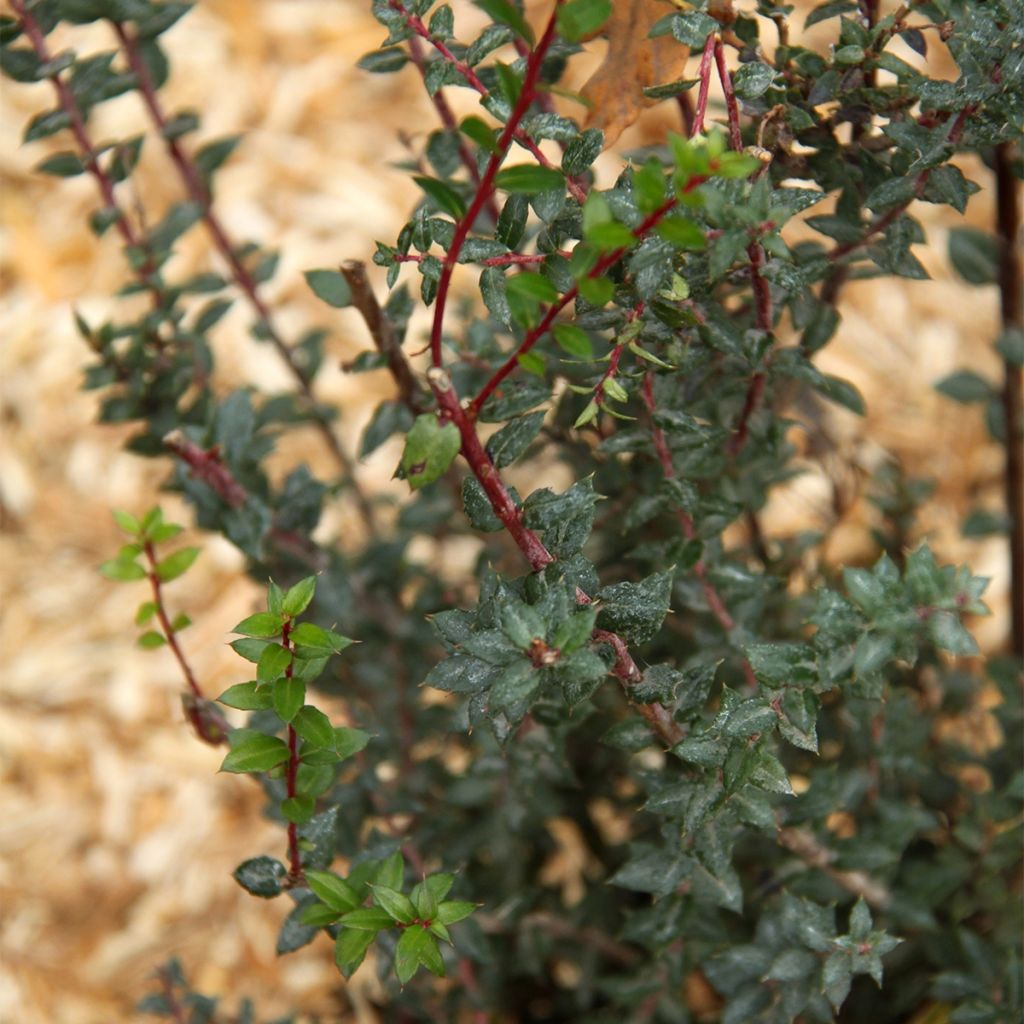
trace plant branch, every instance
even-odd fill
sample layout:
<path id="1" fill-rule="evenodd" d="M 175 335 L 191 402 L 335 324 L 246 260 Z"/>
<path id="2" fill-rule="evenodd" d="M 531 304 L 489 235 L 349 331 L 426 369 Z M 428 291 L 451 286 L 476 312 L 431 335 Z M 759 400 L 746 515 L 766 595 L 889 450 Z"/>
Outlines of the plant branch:
<path id="1" fill-rule="evenodd" d="M 293 887 L 304 884 L 305 879 L 298 836 L 298 826 L 296 822 L 289 820 L 287 830 L 289 866 L 288 883 Z M 297 795 L 297 774 L 300 762 L 298 750 L 298 735 L 293 725 L 289 722 L 286 732 L 288 751 L 288 758 L 285 777 L 287 799 L 294 799 Z M 291 653 L 292 657 L 285 671 L 285 678 L 289 680 L 293 679 L 295 650 L 294 644 L 290 638 L 292 622 L 285 618 L 282 629 L 281 640 L 282 646 Z"/>
<path id="2" fill-rule="evenodd" d="M 929 167 L 920 171 L 914 180 L 912 197 L 896 205 L 875 219 L 865 230 L 864 234 L 857 239 L 836 245 L 826 255 L 829 260 L 835 262 L 868 244 L 874 236 L 882 232 L 898 219 L 910 206 L 914 200 L 921 197 L 931 175 L 933 168 Z M 955 146 L 960 139 L 969 117 L 977 109 L 973 105 L 963 108 L 955 119 L 947 138 L 947 145 Z"/>
<path id="3" fill-rule="evenodd" d="M 1024 663 L 1024 407 L 1024 377 L 1021 366 L 1004 357 L 1004 377 L 1002 391 L 1006 453 L 1005 490 L 1009 527 L 1011 592 L 1011 651 Z M 995 166 L 997 201 L 997 228 L 1000 244 L 999 277 L 1001 315 L 1004 332 L 1024 332 L 1024 269 L 1021 257 L 1021 218 L 1020 185 L 1013 168 L 1017 148 L 1014 142 L 1003 142 L 995 148 Z"/>
<path id="4" fill-rule="evenodd" d="M 716 42 L 716 33 L 710 33 L 707 38 L 702 55 L 698 73 L 699 85 L 696 107 L 690 127 L 689 135 L 691 139 L 705 130 L 705 121 L 709 97 L 712 62 L 714 58 Z"/>
<path id="5" fill-rule="evenodd" d="M 431 44 L 446 61 L 461 75 L 468 85 L 484 97 L 490 95 L 490 91 L 468 64 L 457 59 L 444 42 L 432 36 L 428 28 L 419 17 L 408 11 L 400 0 L 388 0 L 391 8 L 402 14 L 409 28 L 419 36 Z M 535 140 L 519 126 L 516 126 L 512 136 L 515 141 L 529 151 L 542 167 L 550 168 L 554 166 L 539 147 Z M 568 188 L 575 199 L 581 203 L 586 199 L 586 191 L 577 183 L 568 179 Z M 541 100 L 541 105 L 546 109 L 548 104 Z M 556 7 L 560 5 L 565 0 L 557 0 Z"/>
<path id="6" fill-rule="evenodd" d="M 716 38 L 714 45 L 714 56 L 725 100 L 728 119 L 730 143 L 734 151 L 741 152 L 743 148 L 739 117 L 739 110 L 730 72 L 726 63 L 724 49 L 721 39 Z"/>
<path id="7" fill-rule="evenodd" d="M 758 329 L 770 337 L 774 324 L 774 315 L 770 287 L 763 275 L 765 264 L 765 253 L 760 243 L 754 239 L 747 247 L 750 269 L 751 284 L 754 297 L 755 319 Z M 750 419 L 759 406 L 765 389 L 767 378 L 764 370 L 757 370 L 751 377 L 739 419 L 727 446 L 727 454 L 733 458 L 741 451 L 749 435 Z M 714 53 L 718 72 L 726 102 L 731 147 L 739 153 L 743 148 L 738 106 L 730 72 L 726 64 L 723 46 L 719 40 L 715 45 Z M 755 171 L 755 176 L 762 173 L 763 168 Z"/>
<path id="8" fill-rule="evenodd" d="M 653 442 L 664 476 L 668 479 L 677 478 L 674 463 L 664 432 L 654 419 L 657 409 L 653 388 L 653 372 L 648 372 L 645 376 L 642 387 L 642 396 L 651 419 L 651 430 Z M 705 599 L 713 615 L 727 635 L 735 629 L 736 623 L 709 576 L 705 562 L 702 557 L 693 565 L 694 573 L 701 584 Z M 675 513 L 684 537 L 688 540 L 695 540 L 697 536 L 692 517 L 682 508 L 676 508 Z M 742 664 L 745 677 L 751 687 L 757 687 L 757 679 L 749 662 L 745 657 Z"/>
<path id="9" fill-rule="evenodd" d="M 870 905 L 879 909 L 885 908 L 891 900 L 891 894 L 885 886 L 862 871 L 839 870 L 832 866 L 836 854 L 821 843 L 810 831 L 794 827 L 779 827 L 777 833 L 780 844 L 801 859 L 810 867 L 821 871 L 852 895 L 863 898 Z"/>
<path id="10" fill-rule="evenodd" d="M 352 305 L 362 316 L 376 348 L 386 360 L 390 371 L 398 386 L 400 399 L 415 416 L 426 410 L 426 397 L 404 353 L 384 310 L 380 306 L 367 277 L 365 264 L 359 261 L 351 260 L 343 263 L 340 268 L 352 294 Z"/>
<path id="11" fill-rule="evenodd" d="M 177 661 L 188 688 L 183 697 L 184 710 L 196 734 L 203 742 L 216 746 L 226 742 L 229 727 L 222 714 L 204 695 L 193 670 L 178 640 L 178 632 L 168 614 L 162 591 L 162 582 L 157 571 L 157 558 L 153 543 L 147 540 L 143 545 L 143 552 L 147 565 L 146 574 L 150 584 L 155 615 L 168 646 Z"/>
<path id="12" fill-rule="evenodd" d="M 522 341 L 471 402 L 468 407 L 471 418 L 475 419 L 483 405 L 503 381 L 519 364 L 520 357 L 530 350 L 549 330 L 558 314 L 575 298 L 578 292 L 578 285 L 574 285 L 548 308 L 540 322 L 526 334 Z M 678 199 L 671 198 L 650 214 L 633 232 L 635 238 L 640 239 L 677 205 Z M 586 276 L 593 279 L 598 277 L 610 268 L 628 251 L 628 247 L 621 247 L 602 256 Z M 707 179 L 698 175 L 690 180 L 683 191 L 687 193 Z"/>
<path id="13" fill-rule="evenodd" d="M 48 76 L 53 86 L 60 106 L 69 119 L 71 132 L 85 162 L 86 168 L 96 183 L 105 207 L 116 212 L 114 224 L 127 247 L 144 250 L 143 241 L 124 209 L 117 201 L 113 180 L 100 165 L 80 107 L 70 87 L 58 72 Z M 50 64 L 53 58 L 40 25 L 22 0 L 11 0 L 12 7 L 36 55 L 43 64 Z M 148 261 L 136 270 L 140 282 L 146 286 L 158 306 L 163 300 L 164 292 L 151 278 L 154 269 Z"/>
<path id="14" fill-rule="evenodd" d="M 139 52 L 138 41 L 116 20 L 112 25 L 132 70 L 138 78 L 138 89 L 148 113 L 158 133 L 164 140 L 166 148 L 190 199 L 201 207 L 203 220 L 218 252 L 228 266 L 232 278 L 255 312 L 268 339 L 279 355 L 308 405 L 315 424 L 332 456 L 352 489 L 360 515 L 370 536 L 377 533 L 375 513 L 372 504 L 359 486 L 354 462 L 340 442 L 316 399 L 310 378 L 296 360 L 293 349 L 288 345 L 274 324 L 272 313 L 260 294 L 258 285 L 238 255 L 237 250 L 212 206 L 210 193 L 198 168 L 177 138 L 167 136 L 167 119 L 148 69 Z"/>
<path id="15" fill-rule="evenodd" d="M 477 163 L 460 132 L 454 115 L 444 95 L 443 90 L 439 88 L 430 97 L 445 129 L 456 139 L 460 159 L 476 188 L 480 188 L 481 178 Z M 414 35 L 409 38 L 410 55 L 426 85 L 426 63 L 422 46 L 419 36 Z M 485 208 L 490 219 L 496 224 L 499 216 L 499 210 L 492 194 Z"/>
<path id="16" fill-rule="evenodd" d="M 493 194 L 495 177 L 507 153 L 516 129 L 533 101 L 542 61 L 554 38 L 557 11 L 563 0 L 557 0 L 543 35 L 528 59 L 519 97 L 497 142 L 469 208 L 455 226 L 454 234 L 443 264 L 436 296 L 430 343 L 432 365 L 436 368 L 442 367 L 442 331 L 451 279 L 463 245 L 484 206 Z"/>

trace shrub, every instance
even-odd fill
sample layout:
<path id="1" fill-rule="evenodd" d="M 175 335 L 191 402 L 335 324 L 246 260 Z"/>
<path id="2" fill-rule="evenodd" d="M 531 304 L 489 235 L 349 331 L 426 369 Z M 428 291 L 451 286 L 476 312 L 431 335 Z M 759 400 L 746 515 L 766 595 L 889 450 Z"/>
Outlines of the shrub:
<path id="1" fill-rule="evenodd" d="M 181 530 L 159 512 L 116 514 L 127 543 L 101 571 L 151 588 L 136 615 L 143 647 L 169 647 L 186 678 L 185 713 L 201 740 L 228 746 L 222 770 L 254 776 L 283 832 L 281 858 L 249 857 L 234 876 L 254 896 L 292 900 L 278 952 L 329 940 L 346 978 L 371 954 L 387 986 L 386 1019 L 645 1021 L 1018 1020 L 1022 1011 L 1019 941 L 1021 575 L 1020 369 L 1022 346 L 1014 150 L 1024 118 L 1024 12 L 1018 3 L 932 0 L 881 14 L 876 3 L 826 2 L 806 18 L 832 30 L 825 53 L 790 40 L 790 6 L 612 4 L 606 0 L 556 0 L 534 32 L 516 2 L 477 0 L 489 21 L 474 40 L 457 38 L 452 8 L 425 0 L 374 0 L 387 39 L 360 62 L 367 73 L 419 72 L 440 118 L 413 170 L 423 197 L 397 239 L 376 249 L 389 294 L 382 306 L 363 263 L 307 272 L 308 287 L 330 307 L 355 307 L 376 345 L 348 369 L 391 374 L 395 396 L 378 406 L 357 447 L 361 458 L 400 433 L 409 498 L 394 512 L 359 487 L 359 468 L 315 389 L 325 333 L 286 339 L 261 294 L 277 256 L 229 237 L 215 210 L 213 183 L 237 136 L 191 146 L 197 116 L 165 112 L 160 91 L 170 72 L 160 41 L 189 5 L 149 0 L 14 0 L 1 25 L 4 73 L 20 82 L 50 81 L 57 100 L 26 127 L 28 143 L 64 132 L 71 143 L 39 166 L 53 176 L 91 175 L 102 196 L 91 227 L 120 233 L 130 278 L 123 291 L 147 300 L 137 319 L 77 326 L 93 354 L 85 386 L 101 392 L 100 421 L 137 423 L 129 449 L 173 464 L 169 485 L 189 499 L 199 528 L 226 535 L 268 587 L 265 605 L 235 627 L 240 682 L 212 701 L 197 681 L 161 585 L 187 572 L 199 549 L 166 547 Z M 847 281 L 883 274 L 919 279 L 917 202 L 964 207 L 976 189 L 952 158 L 978 152 L 997 172 L 1000 238 L 956 232 L 951 257 L 967 281 L 1002 281 L 1004 388 L 966 369 L 939 386 L 954 401 L 987 403 L 991 430 L 1006 445 L 1008 514 L 974 527 L 1008 531 L 1015 556 L 1011 646 L 985 665 L 963 620 L 984 613 L 984 580 L 907 544 L 925 489 L 895 473 L 877 480 L 876 562 L 842 569 L 823 560 L 823 535 L 763 537 L 758 518 L 770 494 L 797 473 L 794 431 L 817 431 L 830 403 L 863 413 L 861 395 L 814 364 L 836 330 Z M 253 337 L 274 347 L 295 382 L 294 392 L 276 397 L 218 388 L 214 337 L 235 293 L 253 308 Z M 591 164 L 643 104 L 675 100 L 687 130 L 628 158 L 612 187 L 598 189 Z M 138 220 L 123 194 L 144 143 L 162 147 L 187 196 L 153 223 Z M 603 25 L 611 38 L 606 63 L 587 87 L 587 125 L 556 112 L 550 99 L 572 58 Z M 266 463 L 280 435 L 312 427 L 338 465 L 335 478 L 320 481 L 301 463 L 276 483 Z M 94 106 L 134 89 L 155 131 L 102 144 L 89 130 Z M 145 1009 L 174 1019 L 211 1020 L 217 1009 L 171 963 Z M 167 268 L 176 241 L 202 222 L 227 269 L 177 281 Z M 434 572 L 409 554 L 414 540 L 474 540 L 476 570 Z M 325 503 L 351 499 L 366 533 L 359 545 L 325 544 L 314 535 Z M 52 29 L 106 20 L 118 46 L 87 57 L 51 46 Z M 960 71 L 956 82 L 930 78 L 891 52 L 897 37 L 922 55 L 944 41 Z M 586 867 L 560 891 L 543 869 L 558 841 L 573 843 Z M 336 727 L 315 704 L 314 686 L 341 697 L 360 728 Z M 417 301 L 433 310 L 425 349 L 405 337 Z M 476 90 L 481 112 L 457 120 L 445 90 Z M 707 123 L 712 79 L 722 87 L 725 130 Z M 988 734 L 971 745 L 953 732 L 973 714 Z M 700 55 L 697 78 L 663 78 L 692 52 Z M 452 287 L 474 276 L 479 301 L 454 302 Z M 758 39 L 771 23 L 778 40 L 770 59 Z"/>

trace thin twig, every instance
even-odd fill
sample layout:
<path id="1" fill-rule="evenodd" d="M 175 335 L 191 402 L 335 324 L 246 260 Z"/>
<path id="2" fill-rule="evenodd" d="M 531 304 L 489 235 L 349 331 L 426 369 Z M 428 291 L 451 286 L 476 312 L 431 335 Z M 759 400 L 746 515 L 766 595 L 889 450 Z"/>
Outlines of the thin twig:
<path id="1" fill-rule="evenodd" d="M 665 479 L 673 479 L 677 476 L 670 449 L 663 431 L 654 419 L 657 409 L 653 388 L 653 372 L 648 372 L 645 376 L 642 387 L 642 396 L 651 419 L 652 439 Z M 728 635 L 734 630 L 736 623 L 709 576 L 702 557 L 695 563 L 693 570 L 702 587 L 707 604 L 715 618 Z M 694 540 L 697 536 L 695 525 L 690 515 L 681 507 L 674 510 L 682 532 L 686 540 Z M 749 661 L 744 657 L 742 663 L 745 677 L 749 686 L 756 688 L 757 680 Z"/>
<path id="2" fill-rule="evenodd" d="M 714 55 L 723 92 L 727 111 L 730 141 L 731 147 L 739 153 L 743 148 L 739 117 L 739 110 L 730 72 L 726 63 L 723 44 L 720 39 L 716 37 L 714 47 Z"/>
<path id="3" fill-rule="evenodd" d="M 821 843 L 810 831 L 794 827 L 780 827 L 777 833 L 780 844 L 793 853 L 811 867 L 820 870 L 835 882 L 855 896 L 862 897 L 869 904 L 878 909 L 884 909 L 891 900 L 891 894 L 885 886 L 862 871 L 838 870 L 831 865 L 837 855 Z"/>
<path id="4" fill-rule="evenodd" d="M 460 132 L 452 110 L 445 97 L 442 89 L 438 88 L 431 97 L 433 104 L 446 131 L 450 133 L 456 141 L 460 159 L 475 186 L 479 188 L 481 179 L 478 165 Z M 412 35 L 408 41 L 411 58 L 426 83 L 427 70 L 426 62 L 421 41 L 417 35 Z M 484 208 L 493 223 L 498 222 L 499 212 L 493 194 Z"/>
<path id="5" fill-rule="evenodd" d="M 468 85 L 485 98 L 491 93 L 470 66 L 457 58 L 442 41 L 432 36 L 428 28 L 419 17 L 407 10 L 400 0 L 389 0 L 389 7 L 402 14 L 409 28 L 419 36 L 431 44 L 446 61 L 461 75 Z M 550 169 L 554 166 L 538 146 L 534 139 L 519 126 L 516 126 L 513 136 L 513 140 L 528 150 L 542 166 Z M 586 190 L 576 182 L 570 179 L 566 181 L 570 192 L 576 200 L 582 204 L 586 198 Z M 557 0 L 557 7 L 565 0 Z"/>
<path id="6" fill-rule="evenodd" d="M 430 344 L 432 366 L 439 369 L 442 365 L 442 330 L 450 284 L 460 252 L 482 209 L 493 194 L 495 178 L 507 153 L 515 132 L 534 99 L 535 89 L 543 58 L 554 39 L 557 11 L 562 0 L 557 1 L 549 19 L 545 31 L 527 63 L 519 96 L 492 153 L 471 203 L 457 224 L 442 267 L 436 294 Z"/>
<path id="7" fill-rule="evenodd" d="M 913 196 L 891 208 L 873 221 L 859 238 L 836 245 L 825 255 L 830 261 L 835 262 L 868 244 L 872 238 L 890 226 L 910 207 L 914 200 L 922 196 L 933 169 L 930 167 L 920 171 L 914 180 Z M 947 145 L 955 146 L 962 134 L 968 119 L 976 108 L 972 105 L 961 110 L 954 121 L 947 139 Z"/>
<path id="8" fill-rule="evenodd" d="M 703 132 L 708 103 L 712 63 L 716 44 L 716 33 L 710 33 L 706 40 L 698 72 L 699 86 L 696 107 L 688 135 L 692 138 Z"/>
<path id="9" fill-rule="evenodd" d="M 401 401 L 416 415 L 425 411 L 427 406 L 425 393 L 417 380 L 386 315 L 380 306 L 367 277 L 365 265 L 361 261 L 350 260 L 343 263 L 340 269 L 348 284 L 352 295 L 352 305 L 362 316 L 376 348 L 386 360 L 390 371 L 398 386 Z"/>
<path id="10" fill-rule="evenodd" d="M 156 619 L 159 623 L 167 644 L 178 664 L 188 688 L 183 697 L 184 710 L 197 736 L 206 743 L 216 746 L 226 742 L 229 726 L 220 711 L 206 699 L 195 674 L 178 640 L 178 632 L 168 614 L 162 592 L 162 582 L 157 571 L 157 557 L 153 542 L 147 541 L 143 545 L 143 552 L 147 565 L 146 574 L 150 583 Z"/>
<path id="11" fill-rule="evenodd" d="M 757 328 L 767 335 L 772 335 L 774 316 L 770 287 L 764 276 L 765 256 L 763 247 L 755 240 L 747 246 Z M 727 446 L 727 454 L 733 458 L 741 451 L 749 435 L 750 419 L 759 406 L 766 386 L 767 378 L 765 370 L 757 370 L 751 377 L 739 419 Z M 742 151 L 742 137 L 739 119 L 739 111 L 731 75 L 725 60 L 724 49 L 720 41 L 716 41 L 714 52 L 717 68 L 725 99 L 728 118 L 730 145 L 737 152 Z M 763 168 L 756 171 L 755 175 L 762 173 Z"/>
<path id="12" fill-rule="evenodd" d="M 528 352 L 549 330 L 558 314 L 575 299 L 579 286 L 575 284 L 549 307 L 539 323 L 527 333 L 515 350 L 492 376 L 469 405 L 470 416 L 475 418 L 485 402 L 507 376 L 517 368 L 521 356 Z M 633 232 L 635 239 L 641 239 L 677 206 L 678 199 L 673 196 L 648 216 Z M 598 278 L 615 264 L 628 251 L 628 247 L 623 247 L 603 255 L 586 276 L 592 279 Z M 685 195 L 707 179 L 702 176 L 696 176 L 689 181 L 683 191 Z"/>
<path id="13" fill-rule="evenodd" d="M 371 502 L 359 486 L 355 463 L 341 443 L 321 409 L 313 391 L 311 380 L 296 360 L 294 352 L 276 328 L 271 311 L 260 294 L 257 284 L 239 256 L 237 250 L 212 206 L 210 193 L 198 168 L 179 141 L 166 131 L 168 122 L 147 66 L 140 53 L 137 39 L 130 34 L 120 22 L 111 22 L 131 68 L 138 80 L 138 91 L 157 132 L 164 140 L 167 151 L 191 200 L 200 206 L 203 220 L 216 248 L 228 266 L 232 278 L 255 312 L 265 335 L 279 355 L 307 403 L 315 425 L 352 491 L 361 517 L 368 533 L 372 536 L 377 532 L 375 513 Z"/>
<path id="14" fill-rule="evenodd" d="M 71 89 L 58 72 L 49 76 L 62 110 L 68 115 L 72 134 L 78 146 L 87 170 L 97 184 L 105 207 L 116 214 L 114 224 L 127 247 L 145 251 L 143 241 L 124 209 L 117 201 L 113 180 L 100 165 L 96 155 L 96 150 L 87 129 L 84 116 Z M 21 26 L 40 61 L 46 66 L 54 60 L 40 26 L 22 0 L 11 0 L 12 8 L 19 19 Z M 148 260 L 135 271 L 140 281 L 150 292 L 156 306 L 164 302 L 164 291 L 150 278 L 155 269 Z"/>
<path id="15" fill-rule="evenodd" d="M 287 830 L 289 866 L 288 879 L 289 886 L 294 887 L 304 884 L 305 879 L 298 834 L 298 826 L 295 821 L 289 820 Z M 298 735 L 293 725 L 289 722 L 286 733 L 288 752 L 285 777 L 287 799 L 295 799 L 298 793 L 297 776 L 300 761 L 298 746 Z M 294 625 L 287 618 L 282 625 L 281 644 L 292 656 L 285 671 L 285 679 L 292 680 L 294 671 L 295 647 L 289 636 Z"/>

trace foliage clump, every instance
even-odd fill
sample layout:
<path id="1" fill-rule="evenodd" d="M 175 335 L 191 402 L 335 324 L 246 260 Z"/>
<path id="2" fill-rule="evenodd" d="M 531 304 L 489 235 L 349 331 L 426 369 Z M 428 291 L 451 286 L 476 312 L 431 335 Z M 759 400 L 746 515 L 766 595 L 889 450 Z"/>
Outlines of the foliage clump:
<path id="1" fill-rule="evenodd" d="M 976 189 L 952 158 L 973 151 L 1003 169 L 1024 124 L 1024 9 L 1014 0 L 913 2 L 883 16 L 875 3 L 827 2 L 808 16 L 832 29 L 820 52 L 790 39 L 790 6 L 762 0 L 755 11 L 715 3 L 665 9 L 633 43 L 663 47 L 667 36 L 700 57 L 697 77 L 643 87 L 644 101 L 677 101 L 685 130 L 630 157 L 611 187 L 599 188 L 591 166 L 605 146 L 602 131 L 556 111 L 551 99 L 576 54 L 613 12 L 608 0 L 556 0 L 534 30 L 517 2 L 478 0 L 489 21 L 473 40 L 457 36 L 453 8 L 427 0 L 373 0 L 385 40 L 359 63 L 369 73 L 419 73 L 441 119 L 415 164 L 421 199 L 396 238 L 377 245 L 388 294 L 382 306 L 361 263 L 309 270 L 307 284 L 329 307 L 357 309 L 375 344 L 350 370 L 391 374 L 395 394 L 377 408 L 357 447 L 362 458 L 398 433 L 409 496 L 393 518 L 359 488 L 358 469 L 315 390 L 325 333 L 286 339 L 261 295 L 277 255 L 228 237 L 213 204 L 213 181 L 238 137 L 191 145 L 197 116 L 164 111 L 160 90 L 171 72 L 160 41 L 189 5 L 151 0 L 14 0 L 0 27 L 4 72 L 19 82 L 50 81 L 57 103 L 27 125 L 29 143 L 63 132 L 71 146 L 44 159 L 43 173 L 92 176 L 101 196 L 91 227 L 121 234 L 132 293 L 149 302 L 138 319 L 78 326 L 93 355 L 85 386 L 101 392 L 100 421 L 137 423 L 130 450 L 172 462 L 169 485 L 191 502 L 198 527 L 226 535 L 268 587 L 266 605 L 237 625 L 232 646 L 249 668 L 215 703 L 201 691 L 160 586 L 188 570 L 199 549 L 162 550 L 179 531 L 159 513 L 117 515 L 129 541 L 101 570 L 113 580 L 151 584 L 137 615 L 143 647 L 169 647 L 185 673 L 187 716 L 203 741 L 227 745 L 222 770 L 255 777 L 284 833 L 282 859 L 258 855 L 241 862 L 234 879 L 255 896 L 293 901 L 277 950 L 288 954 L 328 935 L 345 978 L 372 952 L 393 1018 L 688 1022 L 694 985 L 711 986 L 710 1020 L 749 1021 L 1017 1021 L 1022 1011 L 1019 910 L 1021 651 L 983 666 L 965 620 L 984 613 L 984 580 L 909 542 L 925 488 L 894 475 L 879 482 L 876 562 L 840 570 L 822 561 L 823 535 L 763 537 L 758 518 L 772 492 L 795 474 L 794 425 L 816 431 L 832 403 L 862 414 L 862 396 L 814 362 L 840 323 L 844 283 L 882 274 L 920 279 L 918 202 L 964 208 Z M 218 387 L 215 329 L 237 295 L 252 307 L 254 338 L 274 346 L 296 387 L 276 397 Z M 187 196 L 159 217 L 139 221 L 123 192 L 144 144 L 163 146 Z M 1020 440 L 1019 408 L 970 370 L 941 384 L 951 399 L 990 403 L 989 425 L 1011 453 Z M 100 102 L 137 90 L 156 131 L 108 143 L 91 135 L 89 114 Z M 321 481 L 302 463 L 277 483 L 265 468 L 278 436 L 293 429 L 326 445 L 338 472 Z M 441 579 L 408 554 L 416 539 L 467 537 L 480 544 L 475 574 Z M 975 706 L 982 688 L 996 692 L 1004 743 L 973 750 L 936 729 Z M 167 269 L 175 242 L 198 223 L 209 229 L 225 269 L 177 281 Z M 190 992 L 175 962 L 145 1009 L 178 1019 L 214 1020 L 216 1003 Z M 575 836 L 588 865 L 570 892 L 552 887 L 542 867 L 554 848 L 553 823 Z M 54 27 L 102 20 L 110 24 L 117 48 L 89 56 L 51 48 Z M 350 498 L 363 516 L 360 545 L 327 545 L 315 534 L 325 503 Z M 959 233 L 952 258 L 968 281 L 992 281 L 1009 252 Z M 942 40 L 960 69 L 957 81 L 933 79 L 892 52 L 898 38 L 923 55 Z M 416 302 L 433 309 L 422 360 L 405 334 Z M 1023 359 L 1019 321 L 998 340 L 1011 385 Z M 350 724 L 335 726 L 310 695 L 317 687 L 344 699 Z M 453 88 L 478 92 L 480 112 L 457 120 L 445 96 Z M 724 128 L 709 125 L 712 79 L 722 87 Z M 456 309 L 451 290 L 475 283 L 478 302 Z M 556 463 L 573 481 L 559 490 L 541 483 Z M 1009 517 L 977 528 L 1020 532 L 1012 499 Z M 770 59 L 759 39 L 777 34 Z"/>

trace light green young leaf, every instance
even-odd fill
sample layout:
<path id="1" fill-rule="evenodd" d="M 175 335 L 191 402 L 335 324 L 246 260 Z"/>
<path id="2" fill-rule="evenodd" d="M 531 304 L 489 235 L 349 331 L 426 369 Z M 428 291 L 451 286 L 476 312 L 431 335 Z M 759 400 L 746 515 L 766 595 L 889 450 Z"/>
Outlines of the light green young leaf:
<path id="1" fill-rule="evenodd" d="M 445 473 L 460 450 L 461 442 L 458 429 L 452 422 L 441 425 L 435 413 L 419 415 L 407 436 L 401 466 L 406 478 L 413 490 L 417 490 L 437 480 Z"/>

